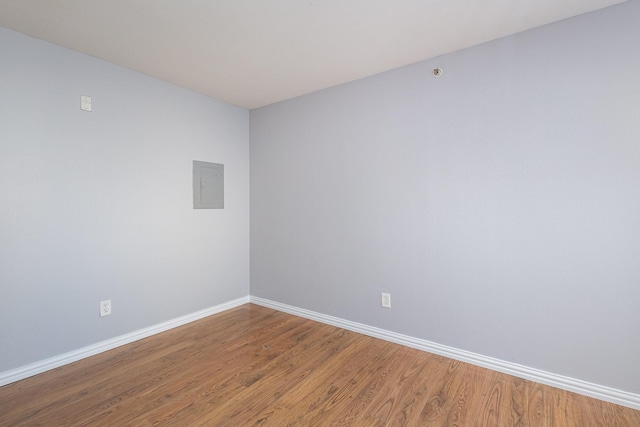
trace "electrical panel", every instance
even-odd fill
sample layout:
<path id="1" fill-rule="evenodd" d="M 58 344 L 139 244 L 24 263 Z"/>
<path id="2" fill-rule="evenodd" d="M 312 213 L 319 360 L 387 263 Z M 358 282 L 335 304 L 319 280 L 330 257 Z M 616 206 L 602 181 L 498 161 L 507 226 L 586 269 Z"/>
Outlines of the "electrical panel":
<path id="1" fill-rule="evenodd" d="M 224 165 L 222 164 L 199 161 L 193 160 L 193 181 L 194 203 L 194 209 L 224 209 Z"/>

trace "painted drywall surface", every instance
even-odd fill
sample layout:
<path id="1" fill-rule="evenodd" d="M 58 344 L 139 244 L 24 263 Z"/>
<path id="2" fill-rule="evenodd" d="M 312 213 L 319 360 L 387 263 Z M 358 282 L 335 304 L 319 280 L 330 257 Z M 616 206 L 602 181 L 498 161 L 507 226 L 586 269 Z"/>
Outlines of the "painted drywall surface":
<path id="1" fill-rule="evenodd" d="M 640 309 L 640 25 L 640 2 L 634 1 L 386 73 L 251 111 L 251 291 L 253 295 L 536 368 L 636 393 L 640 391 Z M 380 308 L 380 292 L 391 292 L 392 309 Z M 442 77 L 431 76 L 434 67 L 443 67 Z"/>
<path id="2" fill-rule="evenodd" d="M 0 349 L 0 371 L 5 371 L 249 295 L 249 112 L 119 67 L 0 28 Z M 193 159 L 225 164 L 225 208 L 221 210 L 193 210 L 192 169 Z M 111 298 L 113 315 L 99 318 L 98 303 Z M 92 96 L 93 112 L 80 111 L 80 95 Z"/>

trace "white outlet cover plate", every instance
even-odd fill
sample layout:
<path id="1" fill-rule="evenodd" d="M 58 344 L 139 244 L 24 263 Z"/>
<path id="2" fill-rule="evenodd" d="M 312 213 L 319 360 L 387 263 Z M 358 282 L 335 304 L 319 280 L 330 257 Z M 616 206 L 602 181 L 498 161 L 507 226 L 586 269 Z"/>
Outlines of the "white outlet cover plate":
<path id="1" fill-rule="evenodd" d="M 103 317 L 111 314 L 111 300 L 100 301 L 100 317 Z"/>
<path id="2" fill-rule="evenodd" d="M 90 112 L 92 111 L 91 101 L 91 97 L 87 96 L 81 96 L 81 110 L 87 111 Z"/>
<path id="3" fill-rule="evenodd" d="M 389 293 L 381 293 L 381 303 L 382 307 L 386 308 L 390 308 L 391 306 L 391 297 Z"/>

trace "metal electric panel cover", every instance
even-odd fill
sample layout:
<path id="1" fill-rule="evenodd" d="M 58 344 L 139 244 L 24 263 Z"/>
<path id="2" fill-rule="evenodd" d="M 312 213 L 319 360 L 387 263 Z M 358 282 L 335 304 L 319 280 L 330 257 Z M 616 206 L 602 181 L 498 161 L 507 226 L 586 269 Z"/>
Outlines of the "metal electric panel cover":
<path id="1" fill-rule="evenodd" d="M 224 165 L 222 164 L 199 161 L 193 160 L 193 181 L 194 203 L 194 209 L 224 209 Z"/>

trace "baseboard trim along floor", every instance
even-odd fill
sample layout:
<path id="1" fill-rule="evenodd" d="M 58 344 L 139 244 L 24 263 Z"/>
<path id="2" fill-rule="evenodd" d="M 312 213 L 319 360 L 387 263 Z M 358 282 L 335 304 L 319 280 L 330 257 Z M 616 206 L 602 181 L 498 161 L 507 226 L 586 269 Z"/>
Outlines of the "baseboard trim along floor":
<path id="1" fill-rule="evenodd" d="M 250 302 L 255 304 L 359 333 L 453 359 L 554 387 L 635 409 L 640 410 L 640 395 L 552 373 L 451 347 L 366 325 L 296 307 L 253 296 L 250 296 Z"/>
<path id="2" fill-rule="evenodd" d="M 0 373 L 0 386 L 15 382 L 44 372 L 115 348 L 153 335 L 203 318 L 218 313 L 249 303 L 249 296 L 247 296 L 205 309 L 158 324 L 88 346 L 37 362 L 12 370 Z"/>
<path id="3" fill-rule="evenodd" d="M 377 338 L 500 372 L 624 406 L 640 410 L 640 395 L 556 374 L 428 341 L 300 308 L 254 296 L 247 296 L 136 331 L 18 368 L 0 373 L 0 386 L 15 382 L 44 372 L 150 336 L 239 306 L 250 302 L 255 304 Z"/>

